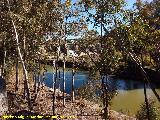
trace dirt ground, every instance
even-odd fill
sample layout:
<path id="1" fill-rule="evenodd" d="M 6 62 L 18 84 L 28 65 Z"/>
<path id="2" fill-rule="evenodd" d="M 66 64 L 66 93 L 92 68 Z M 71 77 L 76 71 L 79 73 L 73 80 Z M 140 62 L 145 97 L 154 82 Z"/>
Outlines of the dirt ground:
<path id="1" fill-rule="evenodd" d="M 23 99 L 24 85 L 23 79 L 23 75 L 19 73 L 19 77 L 20 81 L 18 88 L 18 90 L 15 94 L 15 79 L 16 81 L 15 75 L 15 71 L 14 69 L 7 83 L 7 88 L 8 100 L 9 108 L 8 115 L 16 115 L 16 117 L 20 116 L 20 114 L 23 115 L 32 115 L 32 117 L 39 118 L 43 118 L 44 120 L 48 119 L 52 119 L 57 116 L 57 119 L 64 119 L 83 120 L 102 120 L 102 109 L 99 105 L 84 99 L 77 99 L 73 102 L 69 99 L 71 98 L 69 95 L 65 94 L 66 99 L 65 106 L 63 106 L 62 97 L 62 93 L 61 91 L 57 89 L 56 91 L 56 95 L 55 110 L 56 116 L 53 116 L 53 109 L 52 111 L 53 105 L 53 91 L 52 89 L 47 87 L 43 84 L 40 85 L 40 90 L 37 98 L 33 103 L 32 101 L 33 109 L 34 110 L 29 111 L 28 108 L 27 100 Z M 110 115 L 110 120 L 136 120 L 135 118 L 122 114 L 112 110 L 111 109 L 109 113 Z M 31 94 L 31 99 L 33 99 L 35 95 L 34 90 L 34 82 L 30 79 L 29 85 Z"/>

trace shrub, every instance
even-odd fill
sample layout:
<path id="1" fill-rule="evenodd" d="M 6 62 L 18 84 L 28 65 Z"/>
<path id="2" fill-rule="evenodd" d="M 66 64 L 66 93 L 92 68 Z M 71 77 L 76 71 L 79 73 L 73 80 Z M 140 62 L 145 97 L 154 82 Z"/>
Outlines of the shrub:
<path id="1" fill-rule="evenodd" d="M 160 113 L 158 112 L 160 112 L 158 108 L 155 107 L 155 101 L 151 99 L 148 100 L 149 106 L 149 114 L 150 120 L 160 120 Z M 145 102 L 142 104 L 141 105 L 140 109 L 137 113 L 136 116 L 138 120 L 148 120 L 147 115 L 147 111 Z"/>

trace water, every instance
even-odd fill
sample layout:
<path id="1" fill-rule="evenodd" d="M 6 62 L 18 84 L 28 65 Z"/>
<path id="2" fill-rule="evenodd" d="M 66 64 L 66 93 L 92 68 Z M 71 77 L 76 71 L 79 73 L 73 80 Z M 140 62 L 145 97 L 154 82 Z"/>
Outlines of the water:
<path id="1" fill-rule="evenodd" d="M 141 104 L 144 103 L 144 94 L 143 83 L 138 81 L 128 80 L 116 80 L 117 82 L 118 93 L 117 96 L 114 97 L 112 101 L 112 106 L 110 107 L 117 111 L 127 113 L 131 115 L 134 115 L 139 109 Z M 160 105 L 152 91 L 149 87 L 148 85 L 147 87 L 147 97 L 155 100 L 156 101 L 155 106 L 156 104 L 156 107 L 160 108 Z M 160 85 L 154 85 L 154 87 L 155 87 L 158 94 L 160 95 Z"/>
<path id="2" fill-rule="evenodd" d="M 140 104 L 144 102 L 143 85 L 143 83 L 138 81 L 128 80 L 122 80 L 118 79 L 114 80 L 110 80 L 111 86 L 115 87 L 116 86 L 118 93 L 118 95 L 113 98 L 111 108 L 117 111 L 118 111 L 130 114 L 130 115 L 134 115 L 139 109 Z M 75 75 L 75 88 L 78 88 L 82 86 L 87 83 L 88 77 L 88 72 L 84 71 L 77 71 Z M 47 73 L 45 73 L 45 78 L 44 82 L 47 86 L 52 88 L 53 84 L 52 77 L 53 77 L 52 70 L 51 66 L 47 66 Z M 70 94 L 71 90 L 71 87 L 72 73 L 71 69 L 67 69 L 65 72 L 66 76 L 65 83 L 66 81 L 66 93 Z M 147 93 L 148 97 L 153 99 L 156 100 L 156 99 L 151 89 L 147 88 Z M 160 96 L 160 85 L 154 85 L 156 88 L 156 90 Z M 160 107 L 160 105 L 157 101 L 155 106 Z M 60 86 L 62 89 L 62 79 L 60 81 Z M 63 76 L 62 69 L 60 75 L 61 77 Z"/>
<path id="3" fill-rule="evenodd" d="M 76 89 L 84 85 L 85 84 L 86 84 L 88 77 L 88 72 L 80 71 L 79 71 L 75 73 L 75 80 L 74 85 L 75 89 Z M 70 70 L 68 71 L 66 71 L 65 74 L 65 83 L 66 89 L 65 87 L 65 92 L 69 94 L 71 93 L 71 89 L 72 75 L 72 71 Z M 46 86 L 47 84 L 47 86 L 52 88 L 53 86 L 53 75 L 51 71 L 47 71 L 49 72 L 45 73 L 45 78 L 44 82 Z M 63 85 L 63 74 L 61 69 L 60 75 L 61 79 L 57 81 L 57 85 L 58 84 L 60 83 L 60 87 L 62 91 Z M 56 86 L 59 87 L 59 85 Z M 59 72 L 58 75 L 59 77 Z"/>

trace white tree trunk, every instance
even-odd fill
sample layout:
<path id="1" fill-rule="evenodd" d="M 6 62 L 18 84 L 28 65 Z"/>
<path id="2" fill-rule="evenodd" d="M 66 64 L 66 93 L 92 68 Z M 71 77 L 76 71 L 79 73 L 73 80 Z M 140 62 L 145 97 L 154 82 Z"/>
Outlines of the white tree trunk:
<path id="1" fill-rule="evenodd" d="M 65 92 L 65 53 L 64 55 L 64 59 L 63 63 L 64 61 L 63 70 L 63 106 L 65 106 L 65 94 L 64 96 Z"/>
<path id="2" fill-rule="evenodd" d="M 17 48 L 21 63 L 22 63 L 23 70 L 25 81 L 24 80 L 25 83 L 27 95 L 28 101 L 28 108 L 31 109 L 31 99 L 29 87 L 28 80 L 28 72 L 27 72 L 25 64 L 23 59 L 19 45 L 19 39 L 16 27 L 14 21 L 12 20 L 12 16 L 10 16 L 13 27 L 15 34 L 15 39 L 17 44 Z M 9 11 L 11 14 L 10 4 L 9 0 L 7 0 Z M 24 36 L 24 44 L 25 42 L 25 34 Z"/>
<path id="3" fill-rule="evenodd" d="M 74 66 L 75 62 L 75 57 L 73 55 L 73 62 L 72 75 L 72 88 L 71 86 L 72 90 L 72 101 L 76 100 L 75 99 L 74 84 L 75 78 L 75 70 Z"/>
<path id="4" fill-rule="evenodd" d="M 28 104 L 29 110 L 31 106 L 31 102 L 30 99 L 31 101 L 30 94 L 30 93 L 28 81 L 28 72 L 27 72 L 25 64 L 23 59 L 19 45 L 19 40 L 17 30 L 14 22 L 12 19 L 12 23 L 16 37 L 15 40 L 16 38 L 18 52 L 20 59 L 20 60 L 22 64 L 24 75 L 25 81 L 24 81 L 26 85 L 26 90 L 27 88 L 26 92 L 27 91 L 28 102 L 29 106 Z M 24 89 L 25 89 L 25 88 L 24 87 Z"/>
<path id="5" fill-rule="evenodd" d="M 53 77 L 52 78 L 53 84 L 52 88 L 53 86 L 53 90 L 54 90 L 55 80 L 55 60 L 53 60 Z"/>

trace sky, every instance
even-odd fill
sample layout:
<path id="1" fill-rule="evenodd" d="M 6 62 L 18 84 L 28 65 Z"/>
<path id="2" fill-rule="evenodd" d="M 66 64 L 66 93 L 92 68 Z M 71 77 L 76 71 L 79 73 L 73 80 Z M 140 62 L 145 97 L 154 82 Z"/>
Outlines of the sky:
<path id="1" fill-rule="evenodd" d="M 128 6 L 128 8 L 131 8 L 136 1 L 137 0 L 124 0 L 127 2 Z M 152 0 L 141 0 L 144 2 L 150 2 L 154 0 Z"/>
<path id="2" fill-rule="evenodd" d="M 132 9 L 133 8 L 133 4 L 137 1 L 135 0 L 125 0 L 127 4 L 126 8 L 128 9 Z M 68 39 L 75 39 L 80 37 L 78 36 L 74 37 L 72 36 L 67 36 Z M 94 25 L 89 24 L 88 27 L 89 30 L 93 30 L 93 26 Z M 96 28 L 94 28 L 94 30 L 98 31 L 100 34 L 100 28 L 98 27 Z M 150 2 L 153 0 L 141 0 L 144 2 Z M 74 3 L 80 0 L 72 0 L 72 3 Z"/>

